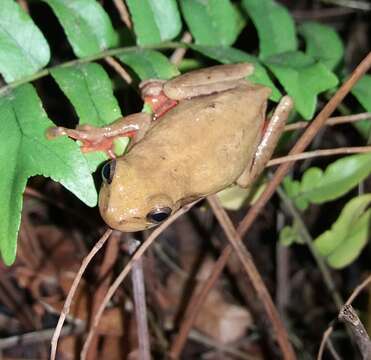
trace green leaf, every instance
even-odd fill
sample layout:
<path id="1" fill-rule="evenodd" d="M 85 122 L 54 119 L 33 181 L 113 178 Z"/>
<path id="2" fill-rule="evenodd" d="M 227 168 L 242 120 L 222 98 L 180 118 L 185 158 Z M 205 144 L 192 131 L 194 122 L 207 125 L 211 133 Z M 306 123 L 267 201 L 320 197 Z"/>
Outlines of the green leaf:
<path id="1" fill-rule="evenodd" d="M 195 40 L 196 44 L 219 46 L 227 46 L 233 44 L 245 24 L 245 21 L 234 5 L 228 0 L 210 0 L 206 1 L 200 0 L 181 0 L 180 3 L 184 17 Z"/>
<path id="2" fill-rule="evenodd" d="M 299 33 L 305 38 L 306 44 L 306 53 L 315 59 L 321 61 L 332 71 L 339 63 L 343 57 L 344 53 L 344 47 L 341 39 L 335 30 L 329 26 L 313 22 L 306 22 L 299 27 Z"/>
<path id="3" fill-rule="evenodd" d="M 76 56 L 83 57 L 95 54 L 118 44 L 118 36 L 112 26 L 110 19 L 107 14 L 101 6 L 96 0 L 43 0 L 52 8 L 63 28 Z"/>
<path id="4" fill-rule="evenodd" d="M 367 112 L 371 112 L 371 75 L 363 75 L 363 76 L 351 90 L 352 94 L 356 97 L 360 104 L 364 107 Z M 370 136 L 371 130 L 371 121 L 369 120 L 359 122 L 355 123 L 356 128 L 367 138 Z"/>
<path id="5" fill-rule="evenodd" d="M 280 99 L 281 95 L 279 91 L 275 86 L 271 80 L 265 68 L 261 64 L 257 58 L 242 51 L 234 48 L 228 47 L 212 47 L 201 45 L 190 45 L 190 47 L 196 51 L 201 53 L 206 56 L 225 64 L 235 63 L 242 62 L 246 62 L 250 63 L 254 65 L 255 69 L 254 73 L 248 77 L 251 82 L 261 84 L 266 86 L 272 89 L 271 100 L 277 101 Z"/>
<path id="6" fill-rule="evenodd" d="M 229 210 L 236 210 L 240 209 L 249 197 L 251 193 L 251 188 L 247 189 L 242 188 L 238 186 L 234 186 L 225 189 L 217 193 L 217 195 L 223 207 Z"/>
<path id="7" fill-rule="evenodd" d="M 0 72 L 3 76 L 6 82 L 10 82 L 33 74 L 43 67 L 49 62 L 50 56 L 50 49 L 43 35 L 33 22 L 27 13 L 26 14 L 14 0 L 2 0 L 0 14 Z"/>
<path id="8" fill-rule="evenodd" d="M 175 0 L 127 0 L 126 2 L 130 11 L 138 44 L 143 45 L 157 44 L 167 40 L 172 39 L 178 35 L 181 29 L 181 20 L 177 5 Z"/>
<path id="9" fill-rule="evenodd" d="M 311 119 L 315 111 L 317 100 L 317 94 L 334 87 L 339 83 L 337 78 L 323 63 L 314 61 L 310 56 L 298 51 L 295 52 L 287 52 L 269 57 L 265 62 L 274 74 L 279 80 L 287 92 L 294 100 L 295 106 L 298 112 L 306 119 Z"/>
<path id="10" fill-rule="evenodd" d="M 286 226 L 282 228 L 279 234 L 279 244 L 283 246 L 290 246 L 296 243 L 299 244 L 303 244 L 304 242 L 299 233 L 299 231 L 298 227 L 295 223 L 293 226 Z"/>
<path id="11" fill-rule="evenodd" d="M 371 194 L 367 194 L 352 199 L 346 204 L 338 218 L 332 226 L 331 229 L 326 231 L 314 240 L 314 245 L 319 254 L 325 257 L 328 264 L 334 268 L 342 268 L 353 262 L 359 255 L 366 244 L 369 235 L 371 218 L 371 209 L 365 210 L 371 204 Z"/>
<path id="12" fill-rule="evenodd" d="M 135 51 L 121 54 L 116 56 L 117 58 L 125 64 L 131 67 L 141 80 L 153 78 L 165 79 L 166 80 L 178 75 L 179 75 L 179 72 L 174 64 L 171 63 L 166 56 L 159 52 L 151 50 L 137 50 Z"/>
<path id="13" fill-rule="evenodd" d="M 85 159 L 74 142 L 66 138 L 59 138 L 53 141 L 46 140 L 44 133 L 46 129 L 53 125 L 42 108 L 42 104 L 35 91 L 31 85 L 24 85 L 17 88 L 11 93 L 6 96 L 0 97 L 0 171 L 1 175 L 0 180 L 1 205 L 0 210 L 0 251 L 6 264 L 10 264 L 14 261 L 16 252 L 16 242 L 20 219 L 22 204 L 22 194 L 25 188 L 27 180 L 30 176 L 39 175 L 49 176 L 54 180 L 59 182 L 72 192 L 89 206 L 94 206 L 98 200 L 92 177 Z"/>
<path id="14" fill-rule="evenodd" d="M 112 85 L 111 81 L 104 69 L 99 65 L 94 63 L 90 63 L 79 66 L 64 68 L 58 68 L 52 71 L 52 76 L 73 105 L 79 118 L 79 124 L 87 124 L 100 127 L 111 123 L 122 116 L 120 108 L 116 99 L 113 94 Z M 96 152 L 86 154 L 92 173 L 99 164 L 107 158 L 104 152 Z M 127 143 L 128 139 L 124 141 Z"/>
<path id="15" fill-rule="evenodd" d="M 323 171 L 317 167 L 313 167 L 304 172 L 301 182 L 293 181 L 288 178 L 285 179 L 284 186 L 288 194 L 293 200 L 298 208 L 303 209 L 307 208 L 309 203 L 319 204 L 333 200 L 345 194 L 371 174 L 371 153 L 354 155 L 342 158 L 332 163 Z"/>
<path id="16" fill-rule="evenodd" d="M 272 55 L 297 49 L 297 41 L 294 22 L 292 17 L 285 7 L 272 0 L 243 0 L 242 3 L 243 7 L 251 18 L 257 30 L 259 38 L 260 58 L 265 58 Z"/>

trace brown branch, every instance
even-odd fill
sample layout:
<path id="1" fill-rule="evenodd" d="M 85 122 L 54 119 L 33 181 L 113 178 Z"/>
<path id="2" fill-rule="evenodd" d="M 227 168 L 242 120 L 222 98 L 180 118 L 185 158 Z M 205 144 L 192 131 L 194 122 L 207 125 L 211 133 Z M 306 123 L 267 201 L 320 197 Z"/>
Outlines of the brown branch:
<path id="1" fill-rule="evenodd" d="M 98 287 L 94 293 L 91 310 L 90 321 L 96 312 L 101 302 L 102 301 L 111 281 L 112 274 L 112 270 L 116 262 L 119 251 L 119 244 L 122 233 L 118 231 L 113 231 L 112 235 L 107 242 L 102 263 L 99 270 L 98 279 Z M 93 340 L 87 358 L 93 360 L 98 358 L 97 354 L 98 350 L 98 341 L 99 339 L 97 335 Z"/>
<path id="2" fill-rule="evenodd" d="M 303 152 L 329 117 L 360 78 L 368 71 L 371 66 L 371 53 L 369 53 L 353 72 L 346 82 L 342 85 L 331 99 L 311 123 L 291 151 L 289 155 L 297 154 Z M 171 348 L 171 352 L 174 357 L 179 357 L 188 335 L 200 308 L 209 292 L 219 277 L 227 262 L 232 251 L 231 245 L 227 245 L 223 251 L 215 264 L 212 272 L 199 293 L 195 293 L 191 299 L 188 307 L 189 311 L 186 311 L 185 317 L 178 335 L 175 339 Z M 251 208 L 237 229 L 242 238 L 246 233 L 260 212 L 271 197 L 280 183 L 291 168 L 292 163 L 284 163 L 278 168 L 274 176 L 256 203 Z"/>
<path id="3" fill-rule="evenodd" d="M 277 158 L 271 160 L 267 163 L 267 167 L 281 164 L 287 162 L 292 162 L 306 159 L 316 157 L 330 156 L 342 154 L 351 154 L 366 153 L 371 152 L 371 146 L 364 146 L 360 147 L 345 147 L 332 149 L 328 149 L 316 150 L 293 155 L 289 155 Z"/>
<path id="4" fill-rule="evenodd" d="M 108 63 L 106 64 L 108 64 L 120 75 L 127 84 L 131 84 L 132 83 L 132 79 L 128 72 L 127 72 L 121 64 L 112 57 L 110 56 L 108 56 L 103 59 Z"/>
<path id="5" fill-rule="evenodd" d="M 341 116 L 328 118 L 325 124 L 327 126 L 333 126 L 341 124 L 357 122 L 358 121 L 362 121 L 371 119 L 371 113 L 369 112 L 364 112 L 366 113 L 362 113 L 351 115 Z M 284 131 L 292 131 L 300 129 L 306 128 L 310 123 L 306 121 L 301 121 L 295 123 L 286 125 L 284 129 Z"/>
<path id="6" fill-rule="evenodd" d="M 182 48 L 177 48 L 170 57 L 170 62 L 176 65 L 179 65 L 182 60 L 183 59 L 188 48 L 184 47 Z M 187 44 L 191 43 L 192 39 L 192 37 L 190 33 L 189 32 L 185 32 L 182 37 L 181 40 L 182 43 L 186 43 Z"/>
<path id="7" fill-rule="evenodd" d="M 361 353 L 363 360 L 371 360 L 371 342 L 366 330 L 355 311 L 351 305 L 344 305 L 339 314 L 338 319 L 348 325 L 350 330 L 352 333 L 359 349 Z"/>
<path id="8" fill-rule="evenodd" d="M 74 295 L 77 289 L 79 283 L 86 268 L 92 259 L 104 244 L 113 231 L 109 228 L 97 242 L 90 252 L 83 260 L 78 272 L 75 277 L 68 294 L 66 299 L 61 313 L 56 327 L 51 341 L 51 345 L 50 360 L 55 360 L 58 342 L 63 325 L 66 317 L 69 312 L 70 306 Z"/>
<path id="9" fill-rule="evenodd" d="M 129 13 L 125 4 L 123 0 L 113 0 L 114 3 L 120 15 L 120 17 L 124 24 L 130 29 L 132 28 L 132 25 Z"/>
<path id="10" fill-rule="evenodd" d="M 143 262 L 141 257 L 133 265 L 131 275 L 132 285 L 133 291 L 134 305 L 137 328 L 138 346 L 138 358 L 141 360 L 150 360 L 151 358 L 149 335 L 148 325 L 147 318 L 146 297 L 144 280 L 143 267 Z M 129 254 L 133 255 L 140 246 L 140 241 L 133 238 L 128 238 L 129 242 Z"/>
<path id="11" fill-rule="evenodd" d="M 187 205 L 182 208 L 162 224 L 153 231 L 131 258 L 108 290 L 106 295 L 97 311 L 97 312 L 94 318 L 92 326 L 89 332 L 86 340 L 80 355 L 81 360 L 85 360 L 88 349 L 91 341 L 95 333 L 105 308 L 115 292 L 121 284 L 131 270 L 134 264 L 145 252 L 148 248 L 161 233 L 171 224 L 179 217 L 191 209 L 195 204 L 201 200 L 200 199 L 188 205 Z"/>
<path id="12" fill-rule="evenodd" d="M 277 340 L 282 352 L 284 359 L 297 359 L 290 343 L 288 334 L 269 293 L 254 263 L 251 255 L 243 244 L 241 238 L 220 202 L 216 196 L 212 195 L 207 198 L 209 203 L 223 230 L 229 241 L 233 247 L 237 256 L 241 262 L 245 271 L 265 309 L 274 329 Z"/>

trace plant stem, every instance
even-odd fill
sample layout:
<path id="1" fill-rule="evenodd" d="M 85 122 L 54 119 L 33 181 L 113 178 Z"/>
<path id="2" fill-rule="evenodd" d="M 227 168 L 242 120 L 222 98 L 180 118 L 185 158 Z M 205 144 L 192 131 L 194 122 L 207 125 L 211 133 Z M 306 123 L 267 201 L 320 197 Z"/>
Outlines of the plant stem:
<path id="1" fill-rule="evenodd" d="M 278 195 L 291 215 L 299 225 L 300 235 L 309 249 L 317 264 L 319 269 L 322 274 L 324 281 L 332 297 L 334 302 L 339 310 L 340 310 L 344 302 L 333 281 L 330 272 L 323 259 L 318 253 L 313 244 L 313 240 L 299 212 L 281 187 L 278 187 L 276 190 Z"/>

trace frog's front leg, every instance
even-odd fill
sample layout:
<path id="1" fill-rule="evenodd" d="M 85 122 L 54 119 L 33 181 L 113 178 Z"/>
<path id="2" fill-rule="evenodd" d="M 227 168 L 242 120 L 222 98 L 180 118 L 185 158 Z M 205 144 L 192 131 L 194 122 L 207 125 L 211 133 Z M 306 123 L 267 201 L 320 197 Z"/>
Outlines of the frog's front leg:
<path id="1" fill-rule="evenodd" d="M 257 148 L 252 165 L 249 165 L 237 180 L 237 184 L 242 187 L 247 187 L 252 184 L 264 169 L 267 163 L 271 158 L 280 137 L 284 129 L 288 117 L 293 107 L 293 102 L 292 98 L 288 96 L 284 96 L 280 101 L 275 110 L 264 133 L 263 137 Z"/>
<path id="2" fill-rule="evenodd" d="M 63 127 L 53 127 L 46 130 L 46 137 L 49 139 L 53 139 L 60 136 L 67 136 L 76 140 L 78 140 L 82 142 L 81 151 L 83 152 L 102 151 L 106 152 L 109 157 L 115 158 L 113 141 L 120 137 L 131 137 L 131 145 L 142 139 L 149 128 L 153 117 L 149 114 L 142 112 L 123 117 L 108 125 L 103 127 L 97 127 L 89 125 L 81 125 L 76 127 L 76 129 L 71 129 Z"/>

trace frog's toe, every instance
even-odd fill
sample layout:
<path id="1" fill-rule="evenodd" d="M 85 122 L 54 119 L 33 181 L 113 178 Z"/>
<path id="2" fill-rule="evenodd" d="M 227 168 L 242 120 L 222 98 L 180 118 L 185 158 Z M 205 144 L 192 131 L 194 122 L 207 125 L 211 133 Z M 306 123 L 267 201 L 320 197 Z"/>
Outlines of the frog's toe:
<path id="1" fill-rule="evenodd" d="M 67 135 L 66 130 L 64 127 L 50 127 L 45 131 L 45 135 L 48 140 L 54 139 L 60 136 L 62 136 Z"/>

